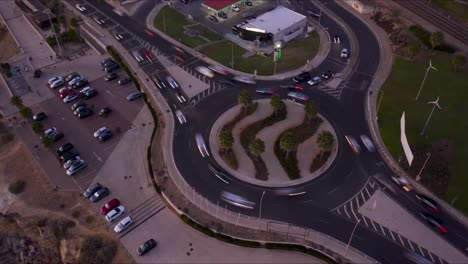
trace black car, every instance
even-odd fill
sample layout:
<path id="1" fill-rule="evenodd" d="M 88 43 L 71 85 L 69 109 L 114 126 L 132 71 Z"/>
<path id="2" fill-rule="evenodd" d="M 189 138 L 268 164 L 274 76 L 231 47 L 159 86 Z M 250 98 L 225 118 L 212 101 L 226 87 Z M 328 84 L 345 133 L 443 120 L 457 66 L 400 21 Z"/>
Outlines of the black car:
<path id="1" fill-rule="evenodd" d="M 97 95 L 99 93 L 95 90 L 94 89 L 90 90 L 86 92 L 83 94 L 82 95 L 84 99 L 89 99 Z"/>
<path id="2" fill-rule="evenodd" d="M 42 71 L 38 69 L 34 71 L 33 76 L 35 78 L 40 78 L 42 73 Z"/>
<path id="3" fill-rule="evenodd" d="M 94 203 L 100 201 L 100 200 L 108 195 L 109 195 L 110 192 L 108 188 L 106 187 L 104 187 L 98 190 L 92 195 L 88 198 Z"/>
<path id="4" fill-rule="evenodd" d="M 46 113 L 42 112 L 40 112 L 33 116 L 33 120 L 36 121 L 40 121 L 46 119 L 47 117 Z"/>
<path id="5" fill-rule="evenodd" d="M 120 85 L 124 85 L 130 82 L 130 79 L 126 77 L 118 81 L 119 86 Z"/>
<path id="6" fill-rule="evenodd" d="M 76 77 L 80 77 L 80 75 L 78 73 L 74 72 L 71 73 L 65 77 L 65 82 L 69 82 L 70 81 Z"/>
<path id="7" fill-rule="evenodd" d="M 113 63 L 115 62 L 111 59 L 113 58 L 108 57 L 110 58 L 107 58 L 101 61 L 100 64 L 101 67 L 106 67 L 104 66 L 109 63 Z"/>
<path id="8" fill-rule="evenodd" d="M 79 156 L 79 152 L 77 150 L 73 149 L 69 151 L 61 156 L 60 159 L 63 162 L 67 162 L 67 161 L 76 157 Z"/>
<path id="9" fill-rule="evenodd" d="M 61 146 L 61 147 L 57 149 L 56 154 L 59 156 L 61 156 L 69 151 L 74 148 L 73 144 L 71 143 L 65 143 L 65 144 Z"/>
<path id="10" fill-rule="evenodd" d="M 87 85 L 88 85 L 88 81 L 86 79 L 82 79 L 80 80 L 74 84 L 72 86 L 73 89 L 76 89 L 81 88 Z"/>
<path id="11" fill-rule="evenodd" d="M 219 21 L 215 16 L 211 15 L 207 18 L 213 22 L 218 22 Z"/>
<path id="12" fill-rule="evenodd" d="M 166 88 L 166 85 L 165 84 L 158 76 L 154 75 L 153 77 L 153 81 L 155 85 L 157 85 L 159 89 Z"/>
<path id="13" fill-rule="evenodd" d="M 309 72 L 305 72 L 301 73 L 293 78 L 293 81 L 297 83 L 301 83 L 309 81 L 311 78 L 311 76 Z"/>
<path id="14" fill-rule="evenodd" d="M 77 102 L 75 103 L 71 106 L 71 110 L 74 111 L 78 108 L 82 106 L 86 106 L 86 103 L 79 101 L 81 102 Z"/>
<path id="15" fill-rule="evenodd" d="M 103 108 L 99 111 L 99 115 L 102 117 L 107 117 L 107 115 L 112 111 L 109 107 L 105 107 Z"/>
<path id="16" fill-rule="evenodd" d="M 87 108 L 78 113 L 78 118 L 82 119 L 90 116 L 93 115 L 93 111 L 90 109 Z"/>
<path id="17" fill-rule="evenodd" d="M 137 254 L 141 256 L 145 254 L 157 246 L 157 242 L 153 239 L 150 239 L 138 247 L 137 252 Z"/>
<path id="18" fill-rule="evenodd" d="M 107 81 L 110 81 L 115 79 L 119 77 L 118 76 L 116 73 L 111 73 L 109 74 L 105 77 L 106 82 Z"/>
<path id="19" fill-rule="evenodd" d="M 218 16 L 222 18 L 227 19 L 227 14 L 222 11 L 218 13 Z"/>
<path id="20" fill-rule="evenodd" d="M 110 73 L 114 71 L 115 70 L 119 69 L 120 66 L 117 64 L 110 64 L 112 65 L 108 66 L 104 69 L 106 71 L 104 72 Z"/>
<path id="21" fill-rule="evenodd" d="M 130 101 L 136 100 L 137 99 L 141 97 L 143 95 L 139 92 L 136 92 L 132 93 L 127 96 L 127 100 Z"/>
<path id="22" fill-rule="evenodd" d="M 83 194 L 84 197 L 88 198 L 92 195 L 99 190 L 103 188 L 103 186 L 98 182 L 96 182 L 89 186 L 85 192 Z"/>
<path id="23" fill-rule="evenodd" d="M 101 142 L 104 142 L 111 138 L 113 135 L 111 131 L 105 131 L 107 132 L 102 133 L 98 136 L 98 140 Z"/>
<path id="24" fill-rule="evenodd" d="M 327 79 L 331 78 L 332 76 L 333 78 L 333 74 L 329 69 L 328 71 L 322 74 L 322 78 Z"/>

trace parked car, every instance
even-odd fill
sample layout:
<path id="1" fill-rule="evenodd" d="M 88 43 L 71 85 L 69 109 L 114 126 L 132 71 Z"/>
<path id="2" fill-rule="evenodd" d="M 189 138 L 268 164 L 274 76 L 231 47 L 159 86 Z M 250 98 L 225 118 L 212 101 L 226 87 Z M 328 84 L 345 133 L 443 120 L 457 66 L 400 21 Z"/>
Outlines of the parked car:
<path id="1" fill-rule="evenodd" d="M 105 217 L 108 222 L 112 222 L 116 220 L 118 218 L 125 213 L 125 207 L 121 205 L 112 210 L 108 213 L 107 213 Z"/>
<path id="2" fill-rule="evenodd" d="M 127 96 L 127 100 L 130 101 L 136 100 L 136 99 L 140 98 L 142 94 L 139 92 L 134 92 L 132 93 Z"/>
<path id="3" fill-rule="evenodd" d="M 105 126 L 102 127 L 98 129 L 98 130 L 94 132 L 93 136 L 96 138 L 98 138 L 100 134 L 101 134 L 107 131 L 110 131 L 110 129 Z"/>
<path id="4" fill-rule="evenodd" d="M 82 12 L 86 11 L 86 8 L 81 4 L 77 4 L 75 5 L 76 9 L 77 9 L 81 12 Z"/>
<path id="5" fill-rule="evenodd" d="M 115 63 L 112 58 L 109 57 L 104 59 L 99 63 L 101 67 L 103 67 L 108 63 L 113 62 L 111 63 Z"/>
<path id="6" fill-rule="evenodd" d="M 218 16 L 224 19 L 227 19 L 228 18 L 226 13 L 222 12 L 224 11 L 219 11 L 221 12 L 218 12 Z"/>
<path id="7" fill-rule="evenodd" d="M 37 113 L 37 114 L 33 116 L 33 120 L 36 121 L 40 121 L 46 119 L 47 119 L 47 117 L 46 113 L 42 112 L 41 112 Z"/>
<path id="8" fill-rule="evenodd" d="M 75 92 L 73 90 L 69 89 L 65 89 L 64 91 L 62 90 L 61 94 L 60 92 L 60 97 L 63 98 L 67 97 L 69 95 L 75 94 Z"/>
<path id="9" fill-rule="evenodd" d="M 66 172 L 68 176 L 72 176 L 74 175 L 85 168 L 87 165 L 85 161 L 84 160 L 80 160 L 75 163 L 72 164 Z"/>
<path id="10" fill-rule="evenodd" d="M 110 192 L 108 188 L 107 187 L 103 187 L 95 192 L 91 197 L 90 195 L 90 201 L 94 203 L 97 202 L 108 195 L 109 195 Z"/>
<path id="11" fill-rule="evenodd" d="M 52 139 L 55 142 L 62 138 L 63 138 L 64 134 L 59 131 L 54 127 L 47 129 L 44 133 L 44 137 L 48 137 Z M 42 140 L 42 137 L 41 138 Z"/>
<path id="12" fill-rule="evenodd" d="M 333 77 L 333 72 L 329 70 L 327 71 L 322 74 L 322 78 L 325 79 L 329 79 Z"/>
<path id="13" fill-rule="evenodd" d="M 308 84 L 312 86 L 317 84 L 321 82 L 321 78 L 317 76 L 315 77 L 313 77 L 310 81 L 309 79 Z"/>
<path id="14" fill-rule="evenodd" d="M 98 182 L 91 184 L 86 190 L 83 194 L 84 197 L 88 198 L 94 194 L 94 193 L 103 188 L 103 186 Z"/>
<path id="15" fill-rule="evenodd" d="M 82 79 L 80 80 L 73 85 L 72 86 L 73 89 L 76 89 L 81 88 L 87 85 L 88 85 L 88 81 L 86 79 Z"/>
<path id="16" fill-rule="evenodd" d="M 107 81 L 110 81 L 115 79 L 119 77 L 118 76 L 116 73 L 111 73 L 109 74 L 105 77 L 106 82 Z"/>
<path id="17" fill-rule="evenodd" d="M 180 110 L 176 110 L 175 113 L 176 116 L 179 121 L 180 124 L 184 124 L 188 122 L 187 121 L 182 111 Z"/>
<path id="18" fill-rule="evenodd" d="M 257 88 L 256 91 L 258 93 L 271 95 L 276 94 L 276 91 L 272 88 Z"/>
<path id="19" fill-rule="evenodd" d="M 102 65 L 101 63 L 101 68 L 103 71 L 108 67 L 115 65 L 117 65 L 116 61 L 115 63 L 112 59 L 107 61 L 105 61 Z"/>
<path id="20" fill-rule="evenodd" d="M 74 72 L 73 72 L 69 74 L 65 77 L 65 82 L 68 82 L 77 77 L 81 77 L 80 76 L 78 73 Z"/>
<path id="21" fill-rule="evenodd" d="M 138 255 L 141 256 L 145 254 L 157 246 L 157 242 L 153 239 L 150 239 L 138 247 L 137 252 Z"/>
<path id="22" fill-rule="evenodd" d="M 125 78 L 119 80 L 118 83 L 120 85 L 124 85 L 128 83 L 130 83 L 131 80 L 127 77 L 123 77 Z"/>
<path id="23" fill-rule="evenodd" d="M 344 48 L 343 48 L 341 52 L 341 58 L 348 58 L 348 49 Z"/>
<path id="24" fill-rule="evenodd" d="M 83 79 L 83 77 L 79 76 L 77 76 L 75 77 L 67 83 L 69 84 L 67 85 L 71 86 L 75 84 L 79 81 Z"/>
<path id="25" fill-rule="evenodd" d="M 303 72 L 299 74 L 293 78 L 293 81 L 296 83 L 301 83 L 309 81 L 311 78 L 311 76 L 309 72 Z"/>
<path id="26" fill-rule="evenodd" d="M 108 107 L 106 107 L 102 108 L 99 112 L 99 115 L 102 117 L 107 117 L 112 110 Z"/>
<path id="27" fill-rule="evenodd" d="M 97 95 L 98 94 L 97 90 L 92 89 L 82 94 L 83 98 L 85 99 L 89 99 Z"/>
<path id="28" fill-rule="evenodd" d="M 77 102 L 75 103 L 71 106 L 71 110 L 73 111 L 82 106 L 86 106 L 86 103 L 79 101 L 81 102 Z"/>
<path id="29" fill-rule="evenodd" d="M 34 71 L 33 76 L 35 78 L 40 78 L 42 73 L 42 71 L 38 69 Z"/>
<path id="30" fill-rule="evenodd" d="M 66 170 L 68 170 L 72 164 L 82 159 L 81 158 L 80 156 L 79 156 L 77 156 L 73 158 L 68 160 L 69 161 L 64 162 L 63 167 Z"/>
<path id="31" fill-rule="evenodd" d="M 84 105 L 82 106 L 81 106 L 75 109 L 75 111 L 73 111 L 73 114 L 77 116 L 79 112 L 80 113 L 81 111 L 85 111 L 84 110 L 89 108 L 85 105 Z"/>
<path id="32" fill-rule="evenodd" d="M 56 154 L 59 156 L 61 156 L 65 153 L 69 151 L 74 148 L 73 144 L 68 142 L 69 143 L 66 143 L 60 147 L 56 150 Z"/>
<path id="33" fill-rule="evenodd" d="M 213 15 L 210 15 L 209 17 L 208 15 L 208 19 L 213 22 L 218 22 L 219 21 L 217 17 Z"/>
<path id="34" fill-rule="evenodd" d="M 71 95 L 66 96 L 63 100 L 64 103 L 68 103 L 73 101 L 77 99 L 78 99 L 78 95 L 74 94 L 69 94 Z"/>
<path id="35" fill-rule="evenodd" d="M 60 155 L 60 160 L 63 162 L 67 162 L 67 161 L 76 157 L 80 155 L 80 154 L 77 150 L 73 149 L 69 151 L 61 156 Z"/>
<path id="36" fill-rule="evenodd" d="M 174 87 L 174 89 L 179 87 L 178 83 L 176 81 L 171 75 L 168 75 L 166 78 L 166 80 L 173 89 Z"/>
<path id="37" fill-rule="evenodd" d="M 120 41 L 124 39 L 123 35 L 116 31 L 113 31 L 113 35 L 116 40 Z"/>
<path id="38" fill-rule="evenodd" d="M 90 116 L 94 114 L 94 113 L 91 109 L 87 108 L 78 113 L 78 118 L 82 119 Z"/>
<path id="39" fill-rule="evenodd" d="M 355 153 L 359 154 L 361 150 L 361 148 L 357 141 L 352 136 L 346 135 L 345 138 L 352 149 Z"/>
<path id="40" fill-rule="evenodd" d="M 114 198 L 101 207 L 101 214 L 105 215 L 109 213 L 110 211 L 119 206 L 120 206 L 120 201 L 118 199 Z"/>
<path id="41" fill-rule="evenodd" d="M 443 233 L 447 234 L 448 233 L 447 229 L 443 226 L 443 222 L 439 219 L 427 213 L 419 213 L 420 217 L 433 227 L 437 229 Z"/>
<path id="42" fill-rule="evenodd" d="M 131 216 L 127 216 L 118 223 L 114 228 L 114 232 L 119 233 L 123 232 L 126 229 L 134 222 L 132 217 Z"/>
<path id="43" fill-rule="evenodd" d="M 111 138 L 113 135 L 111 131 L 105 131 L 107 132 L 102 133 L 98 136 L 98 140 L 101 142 L 104 142 Z"/>
<path id="44" fill-rule="evenodd" d="M 50 88 L 55 89 L 61 86 L 65 83 L 63 79 L 59 79 L 55 81 L 50 85 Z"/>
<path id="45" fill-rule="evenodd" d="M 235 12 L 239 12 L 240 11 L 239 7 L 234 4 L 232 5 L 231 6 L 231 10 L 233 10 Z"/>
<path id="46" fill-rule="evenodd" d="M 112 64 L 108 66 L 105 69 L 104 68 L 105 72 L 110 73 L 120 68 L 121 67 L 117 64 Z"/>
<path id="47" fill-rule="evenodd" d="M 425 206 L 432 211 L 436 213 L 439 213 L 440 211 L 438 203 L 432 199 L 424 195 L 420 194 L 416 194 L 415 197 Z"/>
<path id="48" fill-rule="evenodd" d="M 59 89 L 59 94 L 61 94 L 66 91 L 71 90 L 72 90 L 72 87 L 70 86 L 65 86 L 67 87 L 63 87 Z"/>
<path id="49" fill-rule="evenodd" d="M 59 80 L 63 80 L 63 77 L 59 76 L 55 76 L 57 77 L 53 77 L 48 80 L 48 85 L 50 86 L 55 82 Z"/>

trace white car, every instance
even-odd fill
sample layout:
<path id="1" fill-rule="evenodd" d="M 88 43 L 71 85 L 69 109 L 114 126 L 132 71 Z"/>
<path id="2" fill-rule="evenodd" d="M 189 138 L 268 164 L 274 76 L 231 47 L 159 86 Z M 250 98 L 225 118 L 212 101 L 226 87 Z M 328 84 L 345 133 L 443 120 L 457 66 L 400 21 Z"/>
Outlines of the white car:
<path id="1" fill-rule="evenodd" d="M 210 78 L 213 78 L 214 76 L 214 72 L 208 68 L 203 66 L 198 66 L 194 69 L 196 70 L 200 73 Z"/>
<path id="2" fill-rule="evenodd" d="M 348 50 L 349 49 L 343 48 L 341 52 L 341 58 L 348 58 Z"/>
<path id="3" fill-rule="evenodd" d="M 67 161 L 63 164 L 63 168 L 66 170 L 68 170 L 72 164 L 79 161 L 80 160 L 82 159 L 79 156 L 75 156 L 77 157 L 71 159 Z"/>
<path id="4" fill-rule="evenodd" d="M 114 38 L 119 41 L 122 40 L 123 40 L 124 37 L 118 32 L 114 31 L 113 34 Z"/>
<path id="5" fill-rule="evenodd" d="M 50 85 L 50 88 L 55 89 L 61 86 L 65 83 L 63 79 L 59 79 L 55 81 Z"/>
<path id="6" fill-rule="evenodd" d="M 71 95 L 66 96 L 63 100 L 64 103 L 68 103 L 73 101 L 77 99 L 78 99 L 78 95 L 74 94 L 69 94 Z"/>
<path id="7" fill-rule="evenodd" d="M 179 87 L 178 83 L 176 82 L 174 78 L 170 75 L 169 74 L 166 78 L 167 81 L 172 88 L 175 89 Z"/>
<path id="8" fill-rule="evenodd" d="M 48 80 L 48 82 L 49 86 L 53 84 L 55 82 L 61 79 L 62 81 L 63 79 L 63 77 L 57 76 L 55 77 L 53 77 Z"/>
<path id="9" fill-rule="evenodd" d="M 241 76 L 235 76 L 234 75 L 233 80 L 244 83 L 250 84 L 254 84 L 256 83 L 255 79 L 251 78 L 253 77 Z"/>
<path id="10" fill-rule="evenodd" d="M 228 72 L 225 67 L 218 65 L 214 65 L 207 67 L 214 72 L 215 72 L 222 75 L 227 75 L 228 73 Z"/>
<path id="11" fill-rule="evenodd" d="M 105 217 L 106 219 L 106 221 L 111 222 L 115 221 L 115 220 L 125 213 L 125 207 L 123 206 L 118 206 L 118 207 L 114 209 L 107 213 Z"/>
<path id="12" fill-rule="evenodd" d="M 186 101 L 185 97 L 179 92 L 176 92 L 175 94 L 180 103 L 185 103 Z"/>
<path id="13" fill-rule="evenodd" d="M 67 87 L 60 88 L 59 91 L 60 94 L 64 92 L 64 91 L 71 90 L 72 90 L 72 87 L 71 86 L 67 86 Z"/>
<path id="14" fill-rule="evenodd" d="M 356 154 L 359 154 L 361 150 L 361 148 L 357 141 L 352 136 L 346 135 L 345 138 L 352 149 Z"/>
<path id="15" fill-rule="evenodd" d="M 114 232 L 119 233 L 120 233 L 129 227 L 133 222 L 133 218 L 131 216 L 127 216 L 118 223 L 114 228 Z"/>
<path id="16" fill-rule="evenodd" d="M 237 7 L 234 3 L 231 7 L 232 10 L 236 12 L 239 12 L 240 11 L 239 7 Z"/>
<path id="17" fill-rule="evenodd" d="M 68 176 L 72 176 L 74 175 L 83 169 L 87 166 L 86 162 L 83 160 L 79 160 L 76 162 L 72 163 L 70 167 L 68 168 L 67 172 L 66 172 Z"/>
<path id="18" fill-rule="evenodd" d="M 410 191 L 412 188 L 410 184 L 406 179 L 401 176 L 392 176 L 392 180 L 399 185 L 406 191 Z"/>
<path id="19" fill-rule="evenodd" d="M 180 123 L 180 124 L 184 124 L 188 122 L 187 121 L 182 111 L 180 110 L 176 110 L 175 114 L 178 119 Z"/>
<path id="20" fill-rule="evenodd" d="M 68 83 L 69 86 L 73 86 L 75 84 L 79 81 L 83 79 L 81 76 L 78 76 L 74 78 L 70 81 Z"/>
<path id="21" fill-rule="evenodd" d="M 86 8 L 81 4 L 76 4 L 75 7 L 81 12 L 87 11 L 86 10 Z"/>
<path id="22" fill-rule="evenodd" d="M 310 81 L 309 79 L 308 84 L 312 86 L 317 84 L 321 82 L 321 77 L 315 76 L 317 77 L 313 77 Z"/>
<path id="23" fill-rule="evenodd" d="M 82 93 L 83 93 L 83 94 L 88 92 L 92 90 L 94 90 L 89 86 L 88 86 L 84 88 L 79 92 Z"/>
<path id="24" fill-rule="evenodd" d="M 100 128 L 92 135 L 96 138 L 98 138 L 102 133 L 107 132 L 109 131 L 110 133 L 110 129 L 105 126 Z"/>
<path id="25" fill-rule="evenodd" d="M 373 152 L 375 151 L 375 147 L 371 140 L 370 139 L 367 135 L 361 135 L 360 138 L 363 143 L 368 150 L 369 152 Z"/>

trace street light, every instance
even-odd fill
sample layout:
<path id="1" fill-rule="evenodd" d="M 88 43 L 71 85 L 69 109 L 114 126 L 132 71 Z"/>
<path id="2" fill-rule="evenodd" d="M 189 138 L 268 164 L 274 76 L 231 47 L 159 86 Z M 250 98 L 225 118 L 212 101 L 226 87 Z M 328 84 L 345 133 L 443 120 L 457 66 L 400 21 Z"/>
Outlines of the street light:
<path id="1" fill-rule="evenodd" d="M 346 247 L 345 254 L 344 252 L 344 257 L 346 257 L 349 247 L 353 237 L 355 231 L 358 225 L 361 221 L 361 219 L 359 219 L 355 225 L 352 231 L 350 238 Z"/>
<path id="2" fill-rule="evenodd" d="M 262 207 L 262 203 L 264 195 L 265 195 L 266 191 L 263 191 L 260 201 L 259 217 L 259 222 L 261 219 Z"/>
<path id="3" fill-rule="evenodd" d="M 431 155 L 431 153 L 427 153 L 427 155 L 426 153 L 427 157 L 424 163 L 417 176 L 416 177 L 416 181 L 420 181 L 421 177 L 421 174 L 425 167 Z"/>
<path id="4" fill-rule="evenodd" d="M 420 87 L 418 91 L 417 95 L 415 99 L 418 100 L 424 84 L 426 79 L 428 75 L 429 70 L 432 69 L 437 71 L 437 69 L 436 68 L 432 66 L 431 60 L 430 60 L 428 68 L 427 67 L 426 72 Z"/>

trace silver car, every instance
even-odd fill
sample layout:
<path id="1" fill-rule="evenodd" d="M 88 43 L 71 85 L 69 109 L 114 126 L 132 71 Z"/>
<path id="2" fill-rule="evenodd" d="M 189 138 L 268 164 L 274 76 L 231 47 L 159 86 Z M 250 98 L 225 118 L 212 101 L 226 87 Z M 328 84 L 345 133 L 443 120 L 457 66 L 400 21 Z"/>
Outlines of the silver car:
<path id="1" fill-rule="evenodd" d="M 368 150 L 369 152 L 373 152 L 375 151 L 375 147 L 371 140 L 370 139 L 367 135 L 361 135 L 360 138 L 363 143 Z"/>
<path id="2" fill-rule="evenodd" d="M 87 166 L 86 162 L 84 160 L 80 160 L 72 164 L 71 165 L 67 171 L 67 175 L 69 176 L 73 176 L 74 175 L 83 169 Z"/>
<path id="3" fill-rule="evenodd" d="M 174 89 L 178 88 L 179 86 L 175 79 L 170 75 L 169 74 L 166 78 L 166 79 L 170 86 Z"/>
<path id="4" fill-rule="evenodd" d="M 184 124 L 188 122 L 187 121 L 184 115 L 181 110 L 177 110 L 176 109 L 175 114 L 178 119 L 180 123 L 180 124 Z"/>

